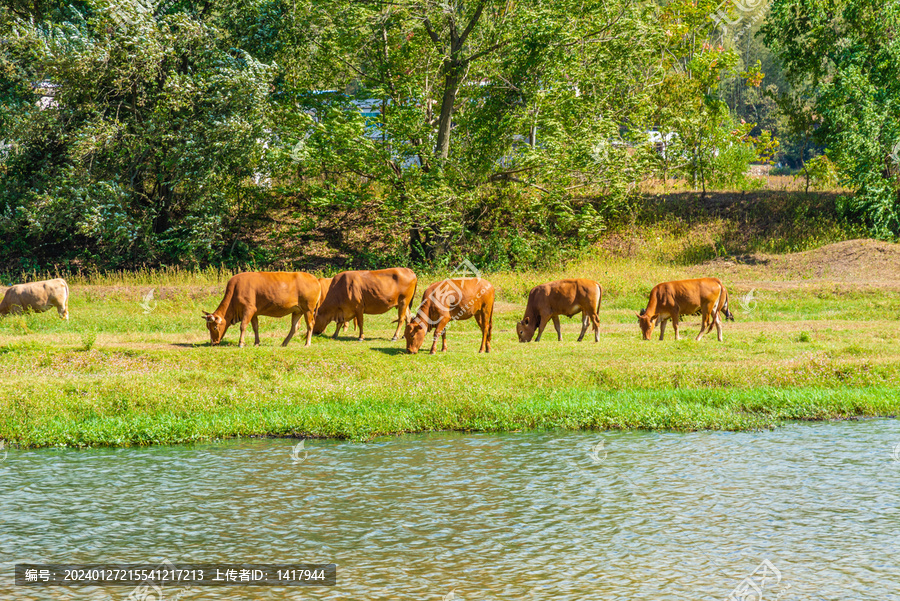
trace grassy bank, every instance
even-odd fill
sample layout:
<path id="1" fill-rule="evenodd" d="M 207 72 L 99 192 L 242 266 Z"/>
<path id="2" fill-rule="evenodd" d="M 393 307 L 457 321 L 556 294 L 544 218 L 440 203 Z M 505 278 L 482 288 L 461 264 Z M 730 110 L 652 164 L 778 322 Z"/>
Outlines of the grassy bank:
<path id="1" fill-rule="evenodd" d="M 199 311 L 217 306 L 226 274 L 151 273 L 72 279 L 71 322 L 62 322 L 52 313 L 0 319 L 0 366 L 5 386 L 0 405 L 0 438 L 19 445 L 120 445 L 176 442 L 233 436 L 268 435 L 328 436 L 364 439 L 380 434 L 441 430 L 512 430 L 534 428 L 613 428 L 738 429 L 771 427 L 786 419 L 821 419 L 900 414 L 900 325 L 897 320 L 899 282 L 891 280 L 891 261 L 900 262 L 896 246 L 872 242 L 853 242 L 789 256 L 761 255 L 682 266 L 663 263 L 646 249 L 629 258 L 602 248 L 558 273 L 486 273 L 499 290 L 494 329 L 495 354 L 477 355 L 479 335 L 472 321 L 455 324 L 449 334 L 450 351 L 436 355 L 406 356 L 401 342 L 391 343 L 391 315 L 366 317 L 367 342 L 317 337 L 311 348 L 278 346 L 287 330 L 288 320 L 261 319 L 262 347 L 237 349 L 234 328 L 221 347 L 210 348 Z M 692 341 L 700 320 L 691 317 L 684 326 L 689 340 L 641 342 L 634 316 L 654 282 L 704 273 L 724 277 L 738 322 L 726 324 L 724 345 L 709 337 L 699 343 Z M 563 343 L 548 329 L 541 343 L 518 344 L 514 329 L 532 285 L 568 275 L 594 277 L 605 286 L 600 343 L 575 343 L 580 323 L 564 320 Z M 142 297 L 154 288 L 155 301 L 142 307 Z M 420 282 L 437 280 L 442 274 L 420 274 Z"/>

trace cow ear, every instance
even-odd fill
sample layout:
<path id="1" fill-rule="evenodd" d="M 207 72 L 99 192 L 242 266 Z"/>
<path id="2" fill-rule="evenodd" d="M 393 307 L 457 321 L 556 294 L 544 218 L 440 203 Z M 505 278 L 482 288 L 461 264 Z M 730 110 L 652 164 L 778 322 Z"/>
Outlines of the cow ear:
<path id="1" fill-rule="evenodd" d="M 523 320 L 522 322 L 524 326 L 528 326 L 530 321 L 529 317 L 526 316 Z"/>
<path id="2" fill-rule="evenodd" d="M 640 318 L 644 315 L 641 313 L 636 313 L 636 315 L 639 319 Z"/>

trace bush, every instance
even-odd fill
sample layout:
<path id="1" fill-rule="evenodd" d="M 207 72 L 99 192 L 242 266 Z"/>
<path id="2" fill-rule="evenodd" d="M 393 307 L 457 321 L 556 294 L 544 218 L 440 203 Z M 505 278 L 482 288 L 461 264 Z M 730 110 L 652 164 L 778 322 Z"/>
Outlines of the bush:
<path id="1" fill-rule="evenodd" d="M 833 189 L 839 184 L 839 175 L 837 166 L 824 154 L 815 157 L 807 162 L 805 166 L 810 179 L 810 183 L 815 187 L 821 190 Z"/>
<path id="2" fill-rule="evenodd" d="M 759 187 L 759 183 L 749 175 L 750 163 L 756 159 L 756 151 L 752 143 L 733 143 L 721 150 L 717 156 L 712 161 L 709 179 L 713 187 L 742 190 L 754 189 Z"/>

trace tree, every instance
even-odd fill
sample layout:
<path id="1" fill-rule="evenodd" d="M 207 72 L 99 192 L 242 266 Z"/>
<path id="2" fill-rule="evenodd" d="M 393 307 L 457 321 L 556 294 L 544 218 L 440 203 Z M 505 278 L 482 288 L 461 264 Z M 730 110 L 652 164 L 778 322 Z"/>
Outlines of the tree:
<path id="1" fill-rule="evenodd" d="M 786 76 L 796 94 L 810 99 L 812 111 L 822 123 L 815 133 L 815 140 L 828 149 L 828 154 L 838 166 L 844 184 L 855 189 L 855 194 L 843 204 L 846 214 L 864 219 L 879 237 L 893 237 L 900 234 L 900 166 L 896 157 L 900 154 L 900 61 L 900 40 L 896 33 L 900 24 L 900 5 L 872 0 L 828 0 L 824 2 L 809 2 L 802 0 L 775 0 L 763 30 L 764 39 L 784 64 Z"/>
<path id="2" fill-rule="evenodd" d="M 602 229 L 599 213 L 612 209 L 628 195 L 643 174 L 646 152 L 634 157 L 625 152 L 625 144 L 646 126 L 649 98 L 646 90 L 662 77 L 656 54 L 660 32 L 645 25 L 652 12 L 646 5 L 624 0 L 600 3 L 483 2 L 439 4 L 427 0 L 403 4 L 338 0 L 310 7 L 310 30 L 317 33 L 304 42 L 317 65 L 312 72 L 335 74 L 326 87 L 339 92 L 323 104 L 324 95 L 297 94 L 304 109 L 316 115 L 316 125 L 287 126 L 283 137 L 302 144 L 304 184 L 297 194 L 317 199 L 335 198 L 336 190 L 353 188 L 355 197 L 372 198 L 372 186 L 384 193 L 380 218 L 393 224 L 389 229 L 409 231 L 409 251 L 414 260 L 433 260 L 455 242 L 484 243 L 484 230 L 475 220 L 503 222 L 506 229 L 492 233 L 505 240 L 552 233 L 583 241 L 593 239 Z M 349 100 L 380 99 L 381 111 L 366 122 L 353 117 L 354 107 Z M 580 198 L 575 191 L 600 187 L 600 196 Z M 517 214 L 507 219 L 488 217 L 501 207 Z M 330 177 L 320 180 L 305 176 L 322 172 L 325 163 Z M 519 202 L 499 201 L 513 194 Z"/>
<path id="3" fill-rule="evenodd" d="M 246 53 L 224 44 L 219 30 L 202 11 L 183 6 L 152 12 L 137 10 L 128 13 L 67 9 L 44 21 L 16 19 L 7 32 L 9 43 L 3 64 L 19 73 L 18 93 L 32 96 L 30 103 L 6 104 L 5 135 L 12 144 L 0 176 L 0 229 L 8 246 L 43 250 L 27 254 L 47 254 L 63 260 L 76 257 L 107 265 L 133 264 L 138 261 L 221 262 L 247 214 L 252 214 L 259 195 L 253 183 L 254 173 L 265 171 L 269 89 L 275 70 Z M 56 93 L 50 106 L 36 107 L 30 82 L 45 81 Z"/>

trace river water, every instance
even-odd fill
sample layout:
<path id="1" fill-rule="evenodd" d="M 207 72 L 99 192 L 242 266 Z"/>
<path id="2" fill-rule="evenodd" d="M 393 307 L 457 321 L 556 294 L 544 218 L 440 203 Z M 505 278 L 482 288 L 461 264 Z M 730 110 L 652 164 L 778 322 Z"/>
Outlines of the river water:
<path id="1" fill-rule="evenodd" d="M 165 599 L 532 600 L 725 599 L 735 591 L 739 600 L 762 599 L 900 600 L 900 421 L 869 420 L 857 422 L 794 424 L 772 431 L 745 433 L 552 432 L 497 434 L 433 434 L 380 439 L 369 443 L 309 440 L 299 449 L 295 440 L 248 440 L 143 448 L 84 450 L 10 450 L 0 465 L 0 599 L 125 599 L 132 591 L 124 587 L 84 588 L 15 587 L 11 576 L 14 563 L 337 563 L 337 586 L 325 588 L 166 588 Z"/>

